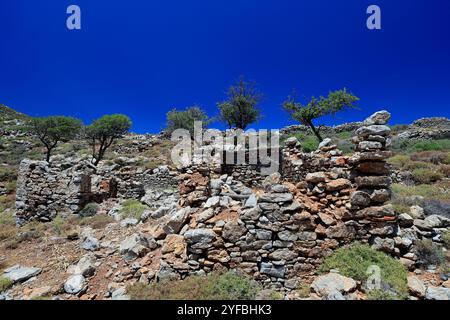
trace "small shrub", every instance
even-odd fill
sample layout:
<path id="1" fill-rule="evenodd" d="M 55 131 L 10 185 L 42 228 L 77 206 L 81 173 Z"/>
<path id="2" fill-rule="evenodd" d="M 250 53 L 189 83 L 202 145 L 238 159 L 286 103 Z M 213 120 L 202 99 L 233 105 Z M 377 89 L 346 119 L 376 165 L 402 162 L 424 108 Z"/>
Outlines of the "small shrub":
<path id="1" fill-rule="evenodd" d="M 4 277 L 0 277 L 0 293 L 5 291 L 14 285 L 13 281 L 9 279 Z"/>
<path id="2" fill-rule="evenodd" d="M 115 221 L 111 216 L 103 214 L 99 214 L 92 217 L 89 217 L 81 219 L 80 224 L 82 226 L 90 225 L 93 229 L 102 229 L 106 227 L 109 224 Z"/>
<path id="3" fill-rule="evenodd" d="M 398 261 L 384 253 L 372 249 L 369 245 L 356 243 L 347 248 L 341 248 L 337 250 L 330 256 L 325 259 L 319 270 L 322 272 L 326 272 L 332 269 L 338 269 L 341 274 L 359 281 L 364 282 L 368 279 L 367 271 L 370 266 L 375 265 L 379 267 L 381 271 L 381 277 L 383 282 L 397 293 L 397 298 L 401 299 L 406 298 L 408 294 L 407 280 L 407 272 L 403 265 Z"/>
<path id="4" fill-rule="evenodd" d="M 444 164 L 449 164 L 450 166 L 450 152 L 447 152 L 445 159 L 441 162 Z"/>
<path id="5" fill-rule="evenodd" d="M 450 165 L 444 164 L 443 164 L 439 166 L 439 172 L 443 174 L 445 177 L 450 178 Z"/>
<path id="6" fill-rule="evenodd" d="M 128 200 L 127 200 L 122 203 L 122 208 L 119 213 L 122 219 L 129 218 L 134 218 L 138 220 L 140 220 L 142 215 L 145 211 L 149 209 L 147 206 L 136 200 L 132 199 Z"/>
<path id="7" fill-rule="evenodd" d="M 12 181 L 17 179 L 17 172 L 10 167 L 8 166 L 1 166 L 0 164 L 0 181 Z"/>
<path id="8" fill-rule="evenodd" d="M 432 199 L 442 201 L 450 201 L 450 182 L 441 181 L 432 185 L 426 184 L 411 186 L 407 186 L 400 184 L 393 184 L 392 186 L 393 198 L 405 198 L 413 196 L 421 196 L 427 199 Z"/>
<path id="9" fill-rule="evenodd" d="M 400 168 L 402 168 L 411 161 L 409 156 L 398 154 L 388 159 L 388 163 L 389 163 L 395 167 L 402 169 Z"/>
<path id="10" fill-rule="evenodd" d="M 419 240 L 415 242 L 417 252 L 418 260 L 419 265 L 426 267 L 431 265 L 440 266 L 445 263 L 445 257 L 441 248 L 430 240 L 428 239 L 422 239 L 424 240 Z"/>
<path id="11" fill-rule="evenodd" d="M 351 155 L 354 151 L 354 146 L 352 142 L 345 140 L 344 141 L 340 141 L 337 143 L 338 149 L 339 149 L 346 155 Z"/>
<path id="12" fill-rule="evenodd" d="M 283 294 L 277 291 L 273 290 L 271 293 L 270 299 L 275 301 L 279 300 L 283 300 L 284 298 Z"/>
<path id="13" fill-rule="evenodd" d="M 127 294 L 134 300 L 249 300 L 254 299 L 259 289 L 259 284 L 248 278 L 231 271 L 223 274 L 218 274 L 214 273 L 206 276 L 190 276 L 182 280 L 178 280 L 166 281 L 150 285 L 146 285 L 139 283 L 134 284 L 127 287 Z"/>
<path id="14" fill-rule="evenodd" d="M 437 169 L 437 167 L 431 163 L 427 162 L 419 161 L 409 161 L 403 168 L 403 169 L 408 171 L 412 171 L 420 169 L 428 169 L 428 171 Z"/>
<path id="15" fill-rule="evenodd" d="M 10 197 L 12 196 L 8 196 L 2 195 L 4 196 L 0 196 L 0 214 L 6 210 L 6 209 L 10 209 L 14 207 L 14 198 Z M 1 216 L 0 218 L 1 220 Z"/>
<path id="16" fill-rule="evenodd" d="M 450 203 L 432 199 L 425 199 L 422 204 L 424 211 L 427 216 L 432 215 L 438 215 L 446 217 L 450 219 Z"/>
<path id="17" fill-rule="evenodd" d="M 397 300 L 397 297 L 393 294 L 388 291 L 383 290 L 379 289 L 375 289 L 368 292 L 367 297 L 368 300 Z"/>
<path id="18" fill-rule="evenodd" d="M 440 139 L 438 140 L 428 141 L 424 141 L 418 142 L 412 145 L 411 149 L 412 149 L 418 152 L 428 151 L 432 151 L 449 150 L 450 148 L 450 139 Z"/>
<path id="19" fill-rule="evenodd" d="M 312 136 L 307 136 L 304 140 L 300 141 L 302 149 L 305 152 L 311 152 L 316 151 L 319 145 L 318 139 Z"/>
<path id="20" fill-rule="evenodd" d="M 296 291 L 300 298 L 304 298 L 305 299 L 309 297 L 311 292 L 310 285 L 306 284 L 301 284 L 297 289 Z"/>
<path id="21" fill-rule="evenodd" d="M 345 131 L 338 133 L 336 136 L 340 139 L 344 140 L 352 138 L 353 134 L 351 131 Z"/>
<path id="22" fill-rule="evenodd" d="M 6 184 L 5 188 L 6 186 L 6 191 L 8 194 L 12 193 L 16 191 L 17 183 L 17 182 L 15 179 L 14 181 L 10 181 Z"/>
<path id="23" fill-rule="evenodd" d="M 78 213 L 83 217 L 90 217 L 95 216 L 99 208 L 99 205 L 96 203 L 89 203 Z"/>
<path id="24" fill-rule="evenodd" d="M 443 178 L 443 174 L 439 172 L 433 171 L 435 170 L 425 169 L 417 169 L 412 172 L 413 179 L 418 183 L 423 184 L 427 184 L 435 182 L 440 180 Z"/>
<path id="25" fill-rule="evenodd" d="M 442 236 L 442 238 L 444 246 L 446 249 L 450 249 L 450 231 L 445 231 Z"/>
<path id="26" fill-rule="evenodd" d="M 426 163 L 438 164 L 443 163 L 447 157 L 447 154 L 443 152 L 429 151 L 423 151 L 425 152 L 416 153 L 411 155 L 411 160 L 415 161 L 428 162 Z"/>

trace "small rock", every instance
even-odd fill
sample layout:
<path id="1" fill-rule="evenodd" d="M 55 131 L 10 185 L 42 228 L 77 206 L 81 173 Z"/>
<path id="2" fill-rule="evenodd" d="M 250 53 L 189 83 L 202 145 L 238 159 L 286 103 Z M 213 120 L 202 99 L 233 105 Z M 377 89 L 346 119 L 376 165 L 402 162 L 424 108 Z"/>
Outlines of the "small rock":
<path id="1" fill-rule="evenodd" d="M 450 289 L 439 287 L 428 287 L 425 295 L 426 300 L 450 300 Z"/>
<path id="2" fill-rule="evenodd" d="M 409 290 L 414 296 L 421 297 L 419 298 L 425 297 L 426 291 L 426 287 L 420 279 L 415 276 L 408 276 L 407 281 Z"/>
<path id="3" fill-rule="evenodd" d="M 95 251 L 99 249 L 100 247 L 99 241 L 95 238 L 91 236 L 87 236 L 84 240 L 81 246 L 84 249 L 88 251 Z"/>
<path id="4" fill-rule="evenodd" d="M 81 275 L 73 275 L 65 282 L 64 287 L 65 292 L 71 294 L 77 294 L 81 292 L 85 287 L 86 283 L 85 278 Z"/>

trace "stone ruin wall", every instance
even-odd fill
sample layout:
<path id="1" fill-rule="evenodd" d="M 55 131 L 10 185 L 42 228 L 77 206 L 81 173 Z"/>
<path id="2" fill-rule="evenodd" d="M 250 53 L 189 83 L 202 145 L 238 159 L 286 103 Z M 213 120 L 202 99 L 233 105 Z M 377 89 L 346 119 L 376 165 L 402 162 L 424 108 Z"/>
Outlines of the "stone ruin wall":
<path id="1" fill-rule="evenodd" d="M 200 167 L 189 169 L 175 178 L 165 171 L 153 174 L 131 166 L 97 170 L 84 162 L 71 166 L 48 167 L 47 162 L 23 161 L 20 170 L 16 205 L 18 222 L 36 219 L 48 221 L 61 211 L 77 212 L 89 201 L 112 197 L 135 198 L 140 199 L 145 193 L 147 187 L 155 186 L 160 189 L 179 184 L 180 199 L 178 204 L 181 209 L 160 231 L 152 234 L 156 240 L 163 240 L 160 274 L 170 278 L 182 278 L 190 274 L 198 274 L 227 269 L 240 269 L 268 287 L 295 289 L 301 278 L 312 276 L 325 257 L 341 246 L 357 241 L 369 243 L 377 249 L 394 254 L 400 253 L 393 239 L 398 227 L 395 214 L 392 208 L 384 205 L 390 198 L 390 187 L 389 168 L 385 160 L 389 157 L 390 131 L 384 124 L 388 121 L 381 116 L 374 118 L 357 130 L 353 139 L 357 152 L 349 158 L 326 140 L 315 153 L 304 154 L 296 141 L 290 140 L 282 152 L 280 174 L 262 178 L 258 168 L 238 166 L 216 171 Z M 235 192 L 228 187 L 233 184 L 241 187 L 242 192 Z M 242 189 L 242 183 L 250 188 Z"/>
<path id="2" fill-rule="evenodd" d="M 50 221 L 58 214 L 78 213 L 87 204 L 91 202 L 101 202 L 110 198 L 141 199 L 149 189 L 156 191 L 170 188 L 174 189 L 178 188 L 178 181 L 168 169 L 162 168 L 152 171 L 140 169 L 127 164 L 119 168 L 103 167 L 96 168 L 88 161 L 75 161 L 69 159 L 65 162 L 56 161 L 50 165 L 44 161 L 23 160 L 20 166 L 17 184 L 16 201 L 16 219 L 18 224 L 23 224 L 29 221 L 36 220 L 45 222 Z"/>
<path id="3" fill-rule="evenodd" d="M 166 236 L 162 251 L 161 273 L 170 278 L 182 278 L 190 274 L 200 274 L 229 269 L 240 269 L 266 286 L 281 289 L 295 289 L 302 279 L 312 276 L 325 257 L 341 246 L 357 241 L 368 243 L 376 249 L 393 254 L 400 254 L 393 239 L 398 228 L 396 215 L 392 207 L 384 204 L 390 199 L 390 187 L 389 168 L 385 160 L 389 157 L 390 130 L 385 124 L 388 119 L 381 112 L 356 131 L 353 139 L 357 152 L 351 157 L 343 156 L 339 150 L 328 141 L 324 142 L 316 153 L 307 155 L 301 152 L 297 143 L 291 140 L 283 152 L 282 177 L 274 175 L 266 179 L 261 188 L 253 188 L 251 194 L 245 188 L 243 193 L 230 193 L 229 188 L 240 175 L 222 176 L 205 168 L 197 168 L 181 177 L 180 188 L 180 205 L 185 209 L 165 231 Z"/>

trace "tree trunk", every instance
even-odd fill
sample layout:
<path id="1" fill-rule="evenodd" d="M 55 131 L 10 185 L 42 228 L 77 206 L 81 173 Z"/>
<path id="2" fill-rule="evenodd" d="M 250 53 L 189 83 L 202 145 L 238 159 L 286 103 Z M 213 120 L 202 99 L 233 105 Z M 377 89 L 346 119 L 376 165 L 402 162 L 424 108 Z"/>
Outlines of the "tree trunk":
<path id="1" fill-rule="evenodd" d="M 50 160 L 51 154 L 51 149 L 47 148 L 46 159 L 46 160 L 49 164 Z"/>
<path id="2" fill-rule="evenodd" d="M 309 122 L 308 123 L 308 124 L 317 138 L 318 138 L 319 142 L 322 142 L 323 140 L 323 139 L 320 134 L 318 129 L 316 129 L 314 125 L 311 121 Z"/>

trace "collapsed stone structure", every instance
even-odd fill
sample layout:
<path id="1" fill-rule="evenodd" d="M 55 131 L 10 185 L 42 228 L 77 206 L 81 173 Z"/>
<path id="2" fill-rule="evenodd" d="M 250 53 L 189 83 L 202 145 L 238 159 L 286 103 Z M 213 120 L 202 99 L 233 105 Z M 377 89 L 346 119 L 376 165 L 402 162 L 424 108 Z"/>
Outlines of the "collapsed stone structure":
<path id="1" fill-rule="evenodd" d="M 159 278 L 181 278 L 191 274 L 197 274 L 226 269 L 240 269 L 267 286 L 282 289 L 296 289 L 302 278 L 312 276 L 321 261 L 335 249 L 354 241 L 366 242 L 381 250 L 395 252 L 394 236 L 397 227 L 395 211 L 389 206 L 383 204 L 390 199 L 389 168 L 385 161 L 388 155 L 390 129 L 385 125 L 391 116 L 386 112 L 379 112 L 372 116 L 357 130 L 354 139 L 358 152 L 351 157 L 344 156 L 330 140 L 323 141 L 317 152 L 308 155 L 302 154 L 295 138 L 288 140 L 283 155 L 282 173 L 268 176 L 258 189 L 252 184 L 245 185 L 236 175 L 221 175 L 204 168 L 196 168 L 189 174 L 184 175 L 180 185 L 181 205 L 184 211 L 174 219 L 164 221 L 163 227 L 152 233 L 157 239 L 166 239 L 162 249 L 163 254 Z"/>
<path id="2" fill-rule="evenodd" d="M 317 151 L 310 154 L 302 153 L 300 143 L 295 139 L 288 139 L 280 157 L 280 172 L 266 177 L 259 176 L 256 168 L 242 166 L 213 168 L 202 165 L 183 169 L 183 173 L 176 176 L 166 168 L 147 171 L 125 159 L 110 166 L 105 165 L 95 168 L 84 162 L 74 165 L 63 164 L 50 168 L 47 163 L 24 161 L 21 166 L 17 197 L 17 218 L 23 222 L 30 219 L 48 220 L 61 210 L 78 211 L 89 201 L 98 201 L 112 197 L 138 199 L 151 206 L 167 187 L 179 186 L 178 208 L 166 203 L 163 211 L 152 207 L 155 211 L 144 217 L 150 226 L 146 229 L 147 237 L 152 238 L 153 248 L 160 246 L 162 255 L 157 279 L 172 279 L 226 269 L 240 269 L 268 287 L 295 289 L 302 278 L 312 276 L 323 259 L 337 248 L 355 241 L 368 242 L 377 249 L 400 255 L 400 250 L 396 247 L 400 242 L 394 240 L 398 233 L 397 217 L 393 209 L 385 204 L 390 198 L 389 168 L 385 160 L 389 157 L 390 131 L 386 124 L 390 117 L 388 112 L 378 112 L 368 119 L 357 129 L 354 140 L 357 152 L 350 157 L 345 155 L 328 139 L 321 143 Z M 178 197 L 168 198 L 172 203 Z"/>
<path id="3" fill-rule="evenodd" d="M 109 198 L 142 199 L 146 193 L 178 187 L 178 181 L 175 173 L 169 171 L 167 167 L 163 167 L 153 170 L 146 170 L 135 165 L 136 159 L 118 158 L 113 165 L 102 165 L 95 167 L 88 159 L 64 158 L 54 157 L 51 164 L 44 161 L 23 160 L 20 165 L 17 184 L 16 201 L 16 219 L 18 224 L 23 224 L 31 220 L 50 221 L 58 214 L 67 214 L 78 213 L 87 204 L 91 202 L 101 202 Z"/>

